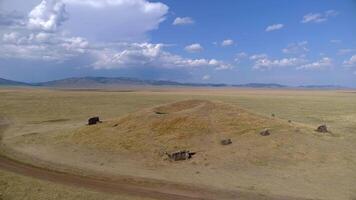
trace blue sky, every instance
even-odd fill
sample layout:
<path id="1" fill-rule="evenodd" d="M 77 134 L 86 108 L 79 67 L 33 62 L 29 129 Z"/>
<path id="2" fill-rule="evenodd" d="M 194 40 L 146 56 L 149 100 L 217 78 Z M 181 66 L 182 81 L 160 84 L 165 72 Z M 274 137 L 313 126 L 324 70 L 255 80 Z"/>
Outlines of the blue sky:
<path id="1" fill-rule="evenodd" d="M 50 80 L 76 76 L 126 76 L 147 79 L 159 79 L 186 82 L 203 82 L 236 84 L 253 82 L 268 83 L 278 83 L 290 85 L 330 84 L 356 87 L 356 1 L 352 0 L 327 1 L 323 0 L 298 0 L 293 1 L 277 0 L 253 0 L 245 1 L 227 0 L 215 1 L 193 0 L 164 0 L 158 1 L 136 0 L 30 0 L 26 1 L 16 0 L 1 0 L 0 5 L 0 77 L 31 82 Z"/>

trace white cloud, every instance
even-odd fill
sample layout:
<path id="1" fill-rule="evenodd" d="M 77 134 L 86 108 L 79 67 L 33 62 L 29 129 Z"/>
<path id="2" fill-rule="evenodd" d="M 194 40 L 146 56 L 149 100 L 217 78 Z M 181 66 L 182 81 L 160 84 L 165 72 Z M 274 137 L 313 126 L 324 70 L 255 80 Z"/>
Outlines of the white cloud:
<path id="1" fill-rule="evenodd" d="M 134 43 L 132 44 L 125 44 L 121 50 L 108 49 L 95 51 L 95 53 L 97 60 L 93 65 L 94 68 L 99 69 L 105 69 L 122 68 L 140 66 L 154 67 L 171 68 L 183 68 L 206 67 L 213 67 L 216 69 L 228 69 L 229 65 L 217 60 L 213 59 L 192 59 L 184 58 L 178 55 L 172 54 L 164 50 L 163 51 L 164 44 L 138 43 Z"/>
<path id="2" fill-rule="evenodd" d="M 62 0 L 66 3 L 66 8 L 71 18 L 62 26 L 71 32 L 71 34 L 81 36 L 93 41 L 102 41 L 109 42 L 113 41 L 128 42 L 140 42 L 147 41 L 147 33 L 158 28 L 161 23 L 165 20 L 169 9 L 168 5 L 158 2 L 153 2 L 146 0 Z"/>
<path id="3" fill-rule="evenodd" d="M 327 57 L 323 57 L 323 58 L 315 62 L 309 63 L 298 67 L 295 69 L 302 70 L 317 70 L 324 69 L 328 67 L 331 67 L 333 65 L 332 60 L 331 58 Z"/>
<path id="4" fill-rule="evenodd" d="M 3 41 L 7 43 L 16 43 L 18 41 L 19 35 L 17 32 L 12 32 L 10 33 L 5 33 L 3 36 Z"/>
<path id="5" fill-rule="evenodd" d="M 66 38 L 64 39 L 62 44 L 60 45 L 63 47 L 67 50 L 72 51 L 76 51 L 80 53 L 84 53 L 87 49 L 89 47 L 89 43 L 86 39 L 79 37 L 73 37 L 69 38 Z"/>
<path id="6" fill-rule="evenodd" d="M 351 57 L 349 60 L 345 60 L 344 62 L 344 66 L 345 65 L 349 67 L 356 67 L 356 54 L 352 56 Z"/>
<path id="7" fill-rule="evenodd" d="M 285 26 L 282 24 L 275 24 L 271 25 L 267 27 L 266 27 L 265 31 L 268 32 L 278 30 L 283 28 Z"/>
<path id="8" fill-rule="evenodd" d="M 356 51 L 356 49 L 339 49 L 338 52 L 339 55 L 342 55 L 352 53 Z"/>
<path id="9" fill-rule="evenodd" d="M 343 40 L 333 39 L 329 41 L 332 43 L 335 44 L 340 44 L 342 41 Z"/>
<path id="10" fill-rule="evenodd" d="M 248 57 L 248 54 L 244 52 L 241 52 L 235 55 L 237 56 L 235 57 L 234 61 L 238 63 L 243 59 Z"/>
<path id="11" fill-rule="evenodd" d="M 306 41 L 301 41 L 303 42 L 293 43 L 289 44 L 286 48 L 282 49 L 282 52 L 288 54 L 302 54 L 307 52 L 310 50 L 307 48 L 308 42 Z"/>
<path id="12" fill-rule="evenodd" d="M 17 32 L 13 32 L 9 33 L 5 33 L 3 36 L 3 41 L 0 45 L 0 58 L 30 59 L 31 60 L 50 60 L 54 61 L 61 62 L 79 55 L 87 51 L 87 48 L 89 48 L 89 42 L 82 38 L 78 37 L 65 37 L 58 35 L 41 32 L 37 34 L 32 33 L 28 34 L 21 33 Z"/>
<path id="13" fill-rule="evenodd" d="M 140 67 L 173 68 L 184 68 L 207 67 L 211 67 L 217 70 L 231 69 L 231 65 L 215 59 L 207 59 L 203 58 L 195 59 L 191 59 L 182 57 L 164 50 L 165 44 L 139 43 L 118 43 L 99 45 L 91 44 L 85 39 L 81 37 L 68 37 L 55 34 L 42 33 L 36 34 L 23 34 L 12 32 L 3 35 L 3 41 L 0 45 L 0 58 L 9 58 L 33 60 L 48 60 L 61 62 L 76 57 L 85 55 L 96 61 L 91 66 L 96 69 L 112 69 L 117 68 Z"/>
<path id="14" fill-rule="evenodd" d="M 234 41 L 231 39 L 225 39 L 227 40 L 223 40 L 221 44 L 221 46 L 225 47 L 226 46 L 230 46 L 234 44 Z"/>
<path id="15" fill-rule="evenodd" d="M 209 67 L 218 70 L 231 69 L 231 65 L 219 60 L 202 58 L 192 59 L 183 57 L 169 52 L 163 48 L 167 45 L 161 44 L 154 44 L 137 40 L 139 42 L 123 42 L 120 40 L 125 40 L 125 34 L 132 35 L 141 35 L 157 27 L 161 21 L 163 21 L 168 10 L 167 6 L 161 3 L 152 3 L 146 0 L 104 0 L 100 1 L 90 0 L 42 0 L 39 4 L 32 9 L 28 15 L 27 24 L 16 29 L 16 31 L 5 30 L 0 41 L 0 58 L 22 59 L 27 60 L 62 62 L 82 56 L 86 58 L 87 62 L 92 63 L 90 66 L 96 69 L 107 69 L 137 67 L 172 68 L 184 68 L 188 69 L 198 67 Z M 186 48 L 191 51 L 198 51 L 204 48 L 199 44 L 192 44 Z M 106 33 L 110 35 L 115 36 L 116 40 L 102 40 L 101 36 Z M 89 42 L 86 36 L 86 33 L 98 40 Z M 82 16 L 92 23 L 85 23 L 81 22 Z M 67 11 L 70 17 L 63 26 L 62 24 L 67 18 Z M 114 29 L 106 29 L 106 26 L 111 26 L 115 24 Z M 121 35 L 120 31 L 124 31 L 126 33 Z M 77 32 L 75 28 L 82 30 Z M 107 31 L 109 30 L 120 30 L 118 31 Z M 112 15 L 110 12 L 117 13 Z M 59 29 L 60 25 L 63 29 Z"/>
<path id="16" fill-rule="evenodd" d="M 196 43 L 189 45 L 185 47 L 185 49 L 187 52 L 194 53 L 199 52 L 203 50 L 203 48 L 199 43 Z"/>
<path id="17" fill-rule="evenodd" d="M 334 10 L 329 10 L 322 13 L 311 13 L 304 15 L 302 20 L 301 23 L 319 23 L 327 21 L 330 17 L 334 17 L 334 16 L 338 15 L 338 12 Z"/>
<path id="18" fill-rule="evenodd" d="M 267 58 L 267 54 L 253 54 L 255 55 L 251 55 L 249 58 L 250 60 L 254 60 Z"/>
<path id="19" fill-rule="evenodd" d="M 299 65 L 304 62 L 304 60 L 299 58 L 288 58 L 278 59 L 272 60 L 266 57 L 267 58 L 262 58 L 255 60 L 255 65 L 254 63 L 253 69 L 263 70 L 267 70 L 271 69 L 275 67 L 288 67 L 295 66 Z"/>
<path id="20" fill-rule="evenodd" d="M 202 78 L 202 80 L 210 80 L 211 76 L 209 75 L 204 75 Z"/>
<path id="21" fill-rule="evenodd" d="M 52 32 L 56 31 L 61 24 L 67 19 L 67 14 L 65 8 L 65 4 L 59 0 L 42 0 L 41 3 L 31 10 L 31 11 L 28 16 L 28 20 L 27 24 L 30 29 L 34 29 L 36 30 Z"/>
<path id="22" fill-rule="evenodd" d="M 25 24 L 24 20 L 24 16 L 18 12 L 17 11 L 7 12 L 0 9 L 0 26 L 6 26 L 10 27 L 23 26 Z"/>
<path id="23" fill-rule="evenodd" d="M 182 25 L 193 24 L 195 23 L 193 19 L 189 17 L 179 17 L 175 18 L 175 19 L 172 24 L 175 25 Z"/>

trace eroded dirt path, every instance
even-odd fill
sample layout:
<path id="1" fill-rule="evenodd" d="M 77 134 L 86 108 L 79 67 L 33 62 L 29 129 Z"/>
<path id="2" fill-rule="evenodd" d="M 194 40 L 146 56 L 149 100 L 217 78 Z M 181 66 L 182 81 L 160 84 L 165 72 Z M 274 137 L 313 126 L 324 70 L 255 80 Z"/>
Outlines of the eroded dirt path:
<path id="1" fill-rule="evenodd" d="M 157 182 L 157 181 L 150 183 L 150 181 L 138 178 L 131 178 L 124 177 L 113 180 L 82 176 L 55 171 L 25 164 L 10 159 L 0 155 L 0 169 L 10 171 L 19 174 L 57 183 L 90 189 L 102 192 L 116 194 L 126 194 L 135 196 L 146 197 L 162 200 L 186 200 L 209 199 L 216 199 L 223 200 L 223 199 L 250 200 L 302 200 L 301 198 L 297 198 L 282 196 L 269 196 L 252 192 L 211 190 L 171 183 L 161 182 Z"/>
<path id="2" fill-rule="evenodd" d="M 27 164 L 14 160 L 0 154 L 0 169 L 12 172 L 18 174 L 56 183 L 78 187 L 80 187 L 102 192 L 114 194 L 125 194 L 143 197 L 148 197 L 159 200 L 187 200 L 210 199 L 227 200 L 231 199 L 238 200 L 303 200 L 305 199 L 290 197 L 259 194 L 255 192 L 235 191 L 226 191 L 216 190 L 167 182 L 156 180 L 124 176 L 120 177 L 115 177 L 115 180 L 103 177 L 90 177 L 56 171 Z M 0 149 L 1 147 L 1 136 L 7 125 L 6 121 L 0 119 Z"/>

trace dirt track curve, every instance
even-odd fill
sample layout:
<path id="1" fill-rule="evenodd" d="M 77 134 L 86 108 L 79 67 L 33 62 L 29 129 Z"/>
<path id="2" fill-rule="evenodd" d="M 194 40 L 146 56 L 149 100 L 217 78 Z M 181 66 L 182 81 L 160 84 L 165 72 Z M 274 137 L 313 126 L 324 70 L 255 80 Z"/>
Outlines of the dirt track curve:
<path id="1" fill-rule="evenodd" d="M 102 192 L 114 194 L 125 194 L 142 197 L 148 197 L 160 200 L 188 200 L 209 199 L 228 200 L 232 199 L 237 200 L 306 200 L 301 198 L 288 197 L 284 196 L 269 196 L 253 192 L 237 191 L 227 191 L 215 190 L 167 182 L 156 180 L 123 176 L 115 178 L 115 180 L 102 177 L 90 177 L 56 171 L 43 168 L 27 164 L 14 160 L 0 154 L 0 169 L 13 172 L 14 173 L 52 182 L 76 187 L 80 187 Z M 0 119 L 0 129 L 4 127 Z M 0 149 L 1 147 L 1 136 L 0 138 Z"/>

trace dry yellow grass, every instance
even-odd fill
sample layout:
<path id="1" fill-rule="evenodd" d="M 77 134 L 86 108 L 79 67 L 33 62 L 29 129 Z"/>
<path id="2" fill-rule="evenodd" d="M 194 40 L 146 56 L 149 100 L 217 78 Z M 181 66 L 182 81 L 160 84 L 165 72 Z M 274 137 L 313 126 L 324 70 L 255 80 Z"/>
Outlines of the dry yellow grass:
<path id="1" fill-rule="evenodd" d="M 184 183 L 203 185 L 232 190 L 239 188 L 265 193 L 272 193 L 323 199 L 353 199 L 356 195 L 355 184 L 356 178 L 356 150 L 355 146 L 356 136 L 356 93 L 345 91 L 261 90 L 234 89 L 178 88 L 145 89 L 130 92 L 110 91 L 73 91 L 0 89 L 0 116 L 4 116 L 11 124 L 6 130 L 4 141 L 6 145 L 26 155 L 52 162 L 74 166 L 80 169 L 97 171 L 104 173 L 135 175 Z M 161 159 L 160 152 L 177 150 L 183 148 L 199 152 L 191 160 L 171 163 Z M 94 127 L 84 126 L 88 117 L 99 115 L 105 122 Z M 319 134 L 313 130 L 322 123 L 326 123 L 333 134 Z M 266 127 L 271 128 L 272 135 L 263 137 L 257 133 Z M 232 138 L 233 144 L 223 147 L 219 140 L 224 138 Z M 155 112 L 168 112 L 168 114 L 156 114 Z M 270 117 L 272 113 L 276 114 L 275 118 Z"/>
<path id="2" fill-rule="evenodd" d="M 301 126 L 293 125 L 285 121 L 269 117 L 265 117 L 253 114 L 239 107 L 226 103 L 203 100 L 186 100 L 151 108 L 141 110 L 119 118 L 105 121 L 103 123 L 91 126 L 85 126 L 75 130 L 66 136 L 59 137 L 58 140 L 63 140 L 78 145 L 82 145 L 104 151 L 111 151 L 117 153 L 126 153 L 135 156 L 145 156 L 148 160 L 157 159 L 162 159 L 163 152 L 170 152 L 178 150 L 187 149 L 199 152 L 198 156 L 203 155 L 206 157 L 218 157 L 219 154 L 224 154 L 224 159 L 216 159 L 223 163 L 232 157 L 250 160 L 252 163 L 259 159 L 260 164 L 269 161 L 267 160 L 290 159 L 283 153 L 277 151 L 281 145 L 286 145 L 293 146 L 295 141 L 292 139 L 300 139 L 300 129 L 307 130 L 312 134 L 311 130 Z M 239 150 L 234 154 L 223 152 L 227 149 L 220 145 L 220 141 L 227 138 L 231 138 L 234 143 L 239 143 Z M 271 129 L 272 135 L 264 137 L 258 133 L 266 128 Z M 254 148 L 252 155 L 246 156 L 247 149 Z M 248 147 L 242 150 L 241 146 Z"/>

